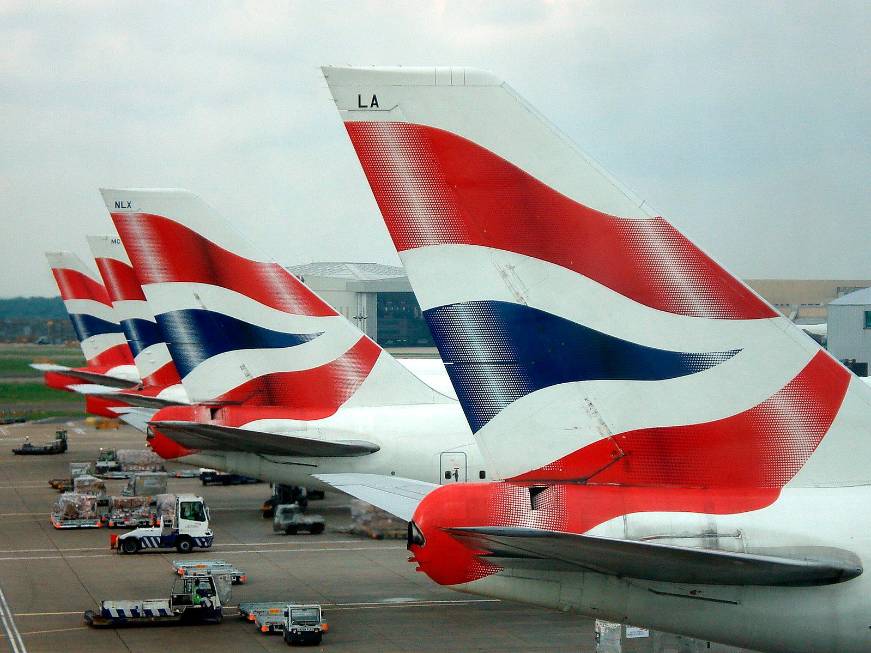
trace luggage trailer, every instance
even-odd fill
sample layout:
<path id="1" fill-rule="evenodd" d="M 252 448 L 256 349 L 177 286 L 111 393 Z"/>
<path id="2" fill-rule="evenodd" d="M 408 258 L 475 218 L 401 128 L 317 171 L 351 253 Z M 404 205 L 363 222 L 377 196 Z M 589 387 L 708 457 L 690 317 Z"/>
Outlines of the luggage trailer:
<path id="1" fill-rule="evenodd" d="M 228 575 L 216 574 L 177 578 L 172 588 L 169 598 L 137 600 L 103 600 L 97 610 L 86 610 L 83 615 L 84 622 L 90 627 L 117 627 L 172 623 L 182 624 L 193 623 L 221 623 L 223 619 L 222 606 L 229 600 L 231 591 L 231 580 Z"/>
<path id="2" fill-rule="evenodd" d="M 199 576 L 217 574 L 227 574 L 231 577 L 233 585 L 245 584 L 249 578 L 246 573 L 230 563 L 223 560 L 174 560 L 172 563 L 174 569 L 179 576 Z"/>

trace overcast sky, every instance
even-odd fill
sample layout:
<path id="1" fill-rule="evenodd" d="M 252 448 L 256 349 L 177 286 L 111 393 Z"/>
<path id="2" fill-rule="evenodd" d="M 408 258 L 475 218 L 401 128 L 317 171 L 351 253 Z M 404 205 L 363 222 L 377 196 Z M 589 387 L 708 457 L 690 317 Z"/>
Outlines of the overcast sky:
<path id="1" fill-rule="evenodd" d="M 673 2 L 409 3 L 61 2 L 0 0 L 0 296 L 57 294 L 41 252 L 65 247 L 86 256 L 85 234 L 111 233 L 112 226 L 96 189 L 101 186 L 185 186 L 201 195 L 287 265 L 320 260 L 399 262 L 317 66 L 325 63 L 470 65 L 496 71 L 613 174 L 737 274 L 751 278 L 871 278 L 871 54 L 871 10 L 868 2 Z"/>

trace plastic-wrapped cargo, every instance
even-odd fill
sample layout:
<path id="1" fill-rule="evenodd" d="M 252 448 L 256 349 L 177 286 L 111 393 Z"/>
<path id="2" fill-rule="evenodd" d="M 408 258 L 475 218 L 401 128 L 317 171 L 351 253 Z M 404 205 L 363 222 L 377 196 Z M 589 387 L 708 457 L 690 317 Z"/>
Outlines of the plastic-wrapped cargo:
<path id="1" fill-rule="evenodd" d="M 350 530 L 354 533 L 366 535 L 374 539 L 405 539 L 407 535 L 407 522 L 396 517 L 364 501 L 352 498 L 350 503 L 352 524 Z"/>
<path id="2" fill-rule="evenodd" d="M 75 493 L 92 495 L 105 495 L 107 491 L 105 481 L 90 475 L 81 475 L 73 479 L 73 490 Z"/>
<path id="3" fill-rule="evenodd" d="M 70 474 L 70 478 L 73 479 L 79 476 L 86 475 L 91 475 L 93 471 L 91 462 L 69 462 Z"/>
<path id="4" fill-rule="evenodd" d="M 150 497 L 144 496 L 112 496 L 110 499 L 110 506 L 112 510 L 132 511 L 143 508 L 148 508 L 150 503 Z"/>
<path id="5" fill-rule="evenodd" d="M 161 516 L 172 518 L 175 512 L 176 495 L 170 493 L 168 494 L 160 494 L 152 497 L 155 506 L 154 511 L 158 520 Z"/>
<path id="6" fill-rule="evenodd" d="M 152 497 L 161 494 L 166 494 L 168 474 L 165 472 L 135 472 L 128 481 L 127 487 L 122 491 L 125 496 L 147 496 Z"/>
<path id="7" fill-rule="evenodd" d="M 124 471 L 154 471 L 156 472 L 165 471 L 163 461 L 155 452 L 150 449 L 121 449 L 116 452 L 116 459 Z"/>
<path id="8" fill-rule="evenodd" d="M 61 521 L 92 519 L 98 518 L 97 507 L 97 496 L 75 492 L 65 492 L 58 497 L 52 509 L 52 516 Z"/>

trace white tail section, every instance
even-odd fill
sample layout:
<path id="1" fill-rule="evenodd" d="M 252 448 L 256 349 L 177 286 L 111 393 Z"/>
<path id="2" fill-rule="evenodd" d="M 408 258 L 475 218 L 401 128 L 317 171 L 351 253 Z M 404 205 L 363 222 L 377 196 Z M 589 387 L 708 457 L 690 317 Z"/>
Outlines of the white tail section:
<path id="1" fill-rule="evenodd" d="M 132 365 L 132 356 L 105 288 L 96 275 L 76 254 L 68 251 L 46 252 L 46 257 L 85 357 L 89 367 L 115 368 L 119 366 Z"/>
<path id="2" fill-rule="evenodd" d="M 193 401 L 240 403 L 288 407 L 310 416 L 333 414 L 341 405 L 375 405 L 435 403 L 450 401 L 416 378 L 279 264 L 262 254 L 200 198 L 185 190 L 118 189 L 101 191 L 186 388 Z"/>
<path id="3" fill-rule="evenodd" d="M 859 425 L 871 415 L 868 390 L 804 334 L 661 217 L 653 215 L 498 78 L 487 72 L 453 68 L 324 68 L 325 77 L 472 428 L 502 478 L 638 485 L 781 487 L 786 484 L 834 485 L 871 482 L 871 444 Z"/>

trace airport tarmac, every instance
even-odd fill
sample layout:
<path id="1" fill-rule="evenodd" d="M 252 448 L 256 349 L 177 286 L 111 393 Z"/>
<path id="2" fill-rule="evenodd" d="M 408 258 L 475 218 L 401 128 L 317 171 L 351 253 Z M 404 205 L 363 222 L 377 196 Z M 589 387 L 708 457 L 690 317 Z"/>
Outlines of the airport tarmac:
<path id="1" fill-rule="evenodd" d="M 248 584 L 234 587 L 231 606 L 243 601 L 289 599 L 322 603 L 331 628 L 321 647 L 335 651 L 594 651 L 593 624 L 590 619 L 522 605 L 488 600 L 444 589 L 413 569 L 402 541 L 379 541 L 336 532 L 350 522 L 347 498 L 337 493 L 311 503 L 310 511 L 325 515 L 328 529 L 321 535 L 276 536 L 257 510 L 269 493 L 268 484 L 202 487 L 198 479 L 170 479 L 170 491 L 202 494 L 211 508 L 215 545 L 209 552 L 194 552 L 196 558 L 225 558 L 249 573 Z M 234 618 L 235 609 L 226 609 L 224 624 L 180 627 L 149 627 L 97 630 L 87 628 L 82 621 L 82 611 L 96 606 L 101 599 L 167 597 L 174 578 L 170 561 L 180 556 L 174 552 L 120 556 L 109 549 L 109 534 L 124 532 L 104 529 L 55 530 L 47 517 L 57 494 L 47 483 L 48 478 L 68 476 L 68 462 L 94 460 L 100 447 L 142 448 L 144 436 L 129 427 L 101 432 L 81 421 L 68 424 L 70 451 L 58 456 L 13 457 L 11 449 L 29 435 L 34 443 L 49 441 L 58 425 L 13 425 L 0 428 L 0 651 L 55 651 L 76 652 L 184 650 L 285 650 L 282 637 L 261 635 L 250 623 Z M 110 493 L 120 492 L 121 481 L 108 483 Z"/>

